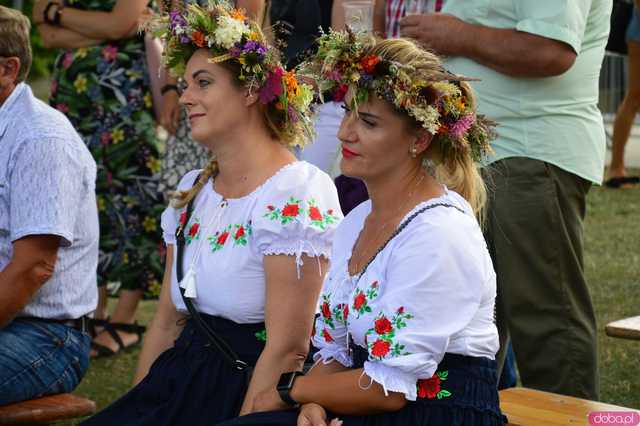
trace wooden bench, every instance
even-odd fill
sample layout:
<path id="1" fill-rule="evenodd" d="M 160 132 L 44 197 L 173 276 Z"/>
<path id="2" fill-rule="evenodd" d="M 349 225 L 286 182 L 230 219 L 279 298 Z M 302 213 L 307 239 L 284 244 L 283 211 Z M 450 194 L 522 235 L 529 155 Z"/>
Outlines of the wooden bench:
<path id="1" fill-rule="evenodd" d="M 90 415 L 96 411 L 96 406 L 94 401 L 78 396 L 70 394 L 58 394 L 20 402 L 8 405 L 0 406 L 0 425 L 5 425 L 46 424 L 61 420 L 75 418 Z"/>
<path id="2" fill-rule="evenodd" d="M 636 316 L 616 321 L 610 323 L 605 326 L 605 331 L 608 336 L 629 339 L 636 340 L 640 340 L 640 316 Z"/>
<path id="3" fill-rule="evenodd" d="M 507 416 L 510 425 L 521 426 L 538 426 L 543 425 L 547 426 L 566 425 L 589 425 L 588 414 L 595 411 L 621 411 L 626 412 L 635 411 L 640 419 L 640 411 L 618 406 L 612 405 L 541 391 L 525 388 L 509 388 L 499 392 L 500 398 L 500 406 L 503 414 Z"/>

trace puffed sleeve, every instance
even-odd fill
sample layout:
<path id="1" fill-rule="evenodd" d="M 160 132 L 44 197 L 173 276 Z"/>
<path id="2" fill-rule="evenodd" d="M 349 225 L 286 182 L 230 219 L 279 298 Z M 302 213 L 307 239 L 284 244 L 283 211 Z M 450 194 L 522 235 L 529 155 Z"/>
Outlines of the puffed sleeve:
<path id="1" fill-rule="evenodd" d="M 485 261 L 486 244 L 473 218 L 458 212 L 452 213 L 448 211 L 438 217 L 438 223 L 423 221 L 409 226 L 398 236 L 387 262 L 386 273 L 380 284 L 378 301 L 374 307 L 374 315 L 365 336 L 369 357 L 364 366 L 365 373 L 373 380 L 383 386 L 384 390 L 404 393 L 407 400 L 415 400 L 417 395 L 417 380 L 431 378 L 447 349 L 451 337 L 465 328 L 477 312 L 487 280 L 496 278 L 492 271 L 488 271 Z M 448 222 L 445 215 L 455 215 L 463 218 L 463 222 Z"/>
<path id="2" fill-rule="evenodd" d="M 305 254 L 311 257 L 323 256 L 329 259 L 334 232 L 342 217 L 335 185 L 329 176 L 315 167 L 305 164 L 301 166 L 292 167 L 259 197 L 252 218 L 252 232 L 254 236 L 253 250 L 259 255 L 295 255 L 299 276 L 302 263 L 301 256 Z"/>
<path id="3" fill-rule="evenodd" d="M 347 367 L 352 367 L 352 359 L 348 351 L 346 318 L 347 319 L 349 308 L 347 300 L 338 300 L 338 296 L 335 291 L 331 289 L 332 279 L 330 274 L 325 281 L 325 284 L 320 296 L 318 310 L 319 314 L 316 318 L 313 330 L 312 345 L 319 350 L 314 355 L 314 361 L 321 359 L 323 363 L 328 364 L 334 360 Z"/>
<path id="4" fill-rule="evenodd" d="M 181 220 L 185 219 L 184 215 L 186 214 L 186 208 L 176 209 L 169 205 L 164 211 L 161 216 L 161 226 L 163 233 L 163 238 L 167 246 L 171 244 L 175 245 L 176 241 L 176 232 Z M 192 187 L 201 170 L 197 169 L 198 170 L 193 170 L 185 174 L 179 182 L 177 190 L 180 191 L 186 190 Z"/>

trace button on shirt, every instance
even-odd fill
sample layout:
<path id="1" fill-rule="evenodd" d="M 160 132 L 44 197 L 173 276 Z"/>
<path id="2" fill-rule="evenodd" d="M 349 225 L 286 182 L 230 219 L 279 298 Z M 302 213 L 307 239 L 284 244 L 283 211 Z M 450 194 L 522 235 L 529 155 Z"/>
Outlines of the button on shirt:
<path id="1" fill-rule="evenodd" d="M 572 67 L 562 75 L 544 78 L 513 78 L 466 58 L 453 56 L 446 63 L 446 67 L 454 73 L 481 79 L 471 84 L 479 96 L 478 111 L 498 122 L 498 139 L 493 142 L 494 155 L 488 159 L 488 163 L 510 157 L 525 157 L 545 161 L 595 183 L 600 183 L 603 176 L 605 148 L 605 135 L 602 117 L 597 107 L 599 75 L 609 30 L 609 18 L 612 6 L 611 0 L 542 0 L 538 1 L 494 0 L 447 0 L 441 12 L 454 15 L 466 22 L 490 27 L 514 29 L 567 43 L 578 55 Z"/>
<path id="2" fill-rule="evenodd" d="M 20 83 L 0 108 L 0 271 L 11 261 L 14 241 L 30 235 L 55 235 L 61 237 L 53 276 L 41 287 L 29 303 L 18 315 L 58 319 L 77 318 L 95 310 L 97 299 L 97 267 L 99 230 L 95 192 L 96 164 L 81 139 L 65 116 L 34 97 L 28 85 Z M 2 282 L 3 286 L 17 284 Z"/>

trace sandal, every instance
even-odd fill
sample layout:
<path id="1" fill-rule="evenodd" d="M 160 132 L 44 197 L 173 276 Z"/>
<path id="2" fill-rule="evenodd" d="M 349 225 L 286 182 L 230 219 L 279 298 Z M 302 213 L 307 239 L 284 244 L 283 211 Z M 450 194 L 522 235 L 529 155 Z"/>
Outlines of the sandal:
<path id="1" fill-rule="evenodd" d="M 613 177 L 605 181 L 604 185 L 609 188 L 619 188 L 630 185 L 635 185 L 640 183 L 640 176 L 623 176 L 619 177 Z"/>
<path id="2" fill-rule="evenodd" d="M 92 341 L 91 346 L 97 353 L 93 358 L 108 357 L 113 356 L 124 350 L 128 350 L 141 344 L 143 334 L 146 330 L 146 327 L 140 325 L 136 322 L 131 324 L 123 323 L 105 322 L 104 329 L 118 345 L 118 349 L 115 351 L 109 347 Z M 137 338 L 135 342 L 128 345 L 125 345 L 117 331 L 136 334 Z"/>
<path id="3" fill-rule="evenodd" d="M 93 339 L 101 332 L 105 330 L 106 324 L 110 321 L 110 317 L 106 316 L 108 317 L 104 319 L 89 318 L 88 323 L 88 330 L 91 337 Z M 102 328 L 99 330 L 96 328 Z"/>

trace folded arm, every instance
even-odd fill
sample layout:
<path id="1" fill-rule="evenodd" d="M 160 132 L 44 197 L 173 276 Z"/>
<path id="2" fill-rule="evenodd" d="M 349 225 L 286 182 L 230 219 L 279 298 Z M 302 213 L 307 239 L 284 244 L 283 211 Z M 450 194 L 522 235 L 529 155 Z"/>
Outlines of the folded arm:
<path id="1" fill-rule="evenodd" d="M 88 37 L 82 34 L 63 28 L 43 23 L 37 26 L 39 31 L 45 48 L 52 48 L 73 49 L 78 48 L 91 47 L 102 43 L 104 40 Z"/>
<path id="2" fill-rule="evenodd" d="M 570 45 L 560 41 L 522 31 L 489 27 L 465 22 L 451 15 L 438 14 L 410 15 L 401 20 L 401 33 L 403 37 L 413 38 L 442 55 L 466 57 L 503 74 L 515 77 L 548 77 L 563 74 L 574 64 L 577 54 Z"/>
<path id="3" fill-rule="evenodd" d="M 72 7 L 65 7 L 63 11 L 60 23 L 62 27 L 85 36 L 91 39 L 104 40 L 117 40 L 125 38 L 137 27 L 138 21 L 146 9 L 148 0 L 118 0 L 113 9 L 109 12 L 80 10 Z"/>

